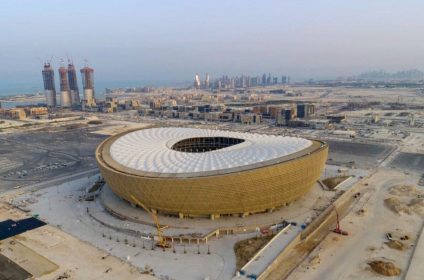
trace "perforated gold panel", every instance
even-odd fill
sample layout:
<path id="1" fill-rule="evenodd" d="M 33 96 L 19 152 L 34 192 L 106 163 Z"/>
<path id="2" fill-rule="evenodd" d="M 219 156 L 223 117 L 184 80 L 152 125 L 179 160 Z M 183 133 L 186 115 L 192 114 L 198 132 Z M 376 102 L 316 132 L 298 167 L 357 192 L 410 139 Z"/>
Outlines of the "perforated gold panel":
<path id="1" fill-rule="evenodd" d="M 291 156 L 282 159 L 282 162 L 259 168 L 226 174 L 198 177 L 154 177 L 120 166 L 110 156 L 108 150 L 112 142 L 125 133 L 107 139 L 96 149 L 96 158 L 100 170 L 107 183 L 116 194 L 126 200 L 131 201 L 130 194 L 135 196 L 148 207 L 164 213 L 169 213 L 189 215 L 234 214 L 260 212 L 284 205 L 300 197 L 310 190 L 314 183 L 318 180 L 326 162 L 328 151 L 328 145 L 320 141 L 314 141 L 312 146 Z"/>

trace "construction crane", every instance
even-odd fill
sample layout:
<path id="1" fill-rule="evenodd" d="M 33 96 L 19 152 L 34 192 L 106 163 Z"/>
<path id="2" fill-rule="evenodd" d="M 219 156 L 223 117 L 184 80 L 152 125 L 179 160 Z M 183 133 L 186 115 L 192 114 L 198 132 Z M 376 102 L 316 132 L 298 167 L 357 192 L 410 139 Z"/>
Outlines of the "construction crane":
<path id="1" fill-rule="evenodd" d="M 163 230 L 168 227 L 165 226 L 163 227 L 160 226 L 158 218 L 156 214 L 148 208 L 134 196 L 131 193 L 130 195 L 131 199 L 135 202 L 135 204 L 140 206 L 145 210 L 151 215 L 154 222 L 156 226 L 157 232 L 157 241 L 156 246 L 164 248 L 169 248 L 170 246 L 167 242 L 165 238 L 163 236 Z"/>
<path id="2" fill-rule="evenodd" d="M 333 231 L 333 232 L 341 235 L 346 235 L 347 237 L 348 233 L 348 232 L 341 229 L 340 226 L 339 215 L 336 207 L 335 206 L 334 204 L 333 206 L 336 213 L 336 227 Z"/>

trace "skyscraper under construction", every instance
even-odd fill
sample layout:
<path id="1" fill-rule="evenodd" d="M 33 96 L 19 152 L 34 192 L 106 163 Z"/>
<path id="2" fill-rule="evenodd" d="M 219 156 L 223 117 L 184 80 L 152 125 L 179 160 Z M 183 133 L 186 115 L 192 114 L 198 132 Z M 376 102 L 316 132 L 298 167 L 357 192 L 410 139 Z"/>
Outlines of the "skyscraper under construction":
<path id="1" fill-rule="evenodd" d="M 42 71 L 46 101 L 47 106 L 50 108 L 55 108 L 57 104 L 56 101 L 56 92 L 55 88 L 54 71 L 52 67 L 51 66 L 50 62 L 46 62 L 44 65 L 44 69 Z"/>
<path id="2" fill-rule="evenodd" d="M 199 87 L 200 89 L 201 83 L 200 78 L 198 74 L 195 75 L 194 83 L 194 87 L 198 89 Z"/>
<path id="3" fill-rule="evenodd" d="M 93 107 L 97 104 L 95 104 L 94 89 L 94 69 L 91 68 L 87 66 L 86 66 L 80 70 L 82 76 L 83 92 L 83 99 L 82 103 L 83 109 L 87 107 Z"/>
<path id="4" fill-rule="evenodd" d="M 80 101 L 79 90 L 77 82 L 77 76 L 76 71 L 74 65 L 72 61 L 68 60 L 68 69 L 67 69 L 69 85 L 71 101 L 72 108 L 80 105 Z"/>
<path id="5" fill-rule="evenodd" d="M 71 107 L 71 98 L 69 86 L 67 69 L 63 66 L 62 65 L 59 69 L 60 85 L 60 97 L 61 107 L 63 108 L 67 108 Z"/>

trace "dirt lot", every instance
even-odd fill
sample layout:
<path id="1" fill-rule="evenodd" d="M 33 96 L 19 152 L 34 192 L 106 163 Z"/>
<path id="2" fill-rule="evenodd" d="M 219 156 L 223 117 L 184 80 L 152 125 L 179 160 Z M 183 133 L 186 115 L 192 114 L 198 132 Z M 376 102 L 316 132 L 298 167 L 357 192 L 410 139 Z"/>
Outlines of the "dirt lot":
<path id="1" fill-rule="evenodd" d="M 158 278 L 145 274 L 135 267 L 124 261 L 113 256 L 108 252 L 100 250 L 86 242 L 79 240 L 55 227 L 48 225 L 42 226 L 0 241 L 0 280 L 16 280 L 26 279 L 32 275 L 37 279 L 49 280 L 58 279 L 126 279 L 157 280 Z M 25 213 L 9 205 L 0 202 L 0 219 L 21 219 L 27 216 Z"/>
<path id="2" fill-rule="evenodd" d="M 389 279 L 402 279 L 407 271 L 408 265 L 413 252 L 413 247 L 422 223 L 422 216 L 413 211 L 409 213 L 401 212 L 397 213 L 387 207 L 385 200 L 394 197 L 400 200 L 412 200 L 415 193 L 408 188 L 398 187 L 399 186 L 416 184 L 418 178 L 388 169 L 381 169 L 364 183 L 364 188 L 361 192 L 361 197 L 353 207 L 351 211 L 341 222 L 342 229 L 349 232 L 349 236 L 342 236 L 331 232 L 299 267 L 290 275 L 288 279 L 379 279 L 383 277 L 371 269 L 369 263 L 390 262 L 401 271 L 399 276 L 394 276 Z M 388 246 L 386 233 L 390 233 L 393 239 L 402 242 L 402 250 Z M 320 263 L 313 262 L 313 257 L 319 255 Z M 404 236 L 408 236 L 407 241 Z"/>
<path id="3" fill-rule="evenodd" d="M 234 249 L 236 257 L 236 262 L 237 270 L 241 269 L 252 257 L 272 239 L 274 235 L 269 235 L 265 236 L 255 237 L 244 240 L 238 242 L 234 245 Z"/>
<path id="4" fill-rule="evenodd" d="M 32 275 L 20 267 L 20 266 L 13 262 L 8 258 L 1 254 L 0 255 L 0 280 L 17 280 L 30 278 Z"/>
<path id="5" fill-rule="evenodd" d="M 323 182 L 329 189 L 333 189 L 339 184 L 348 178 L 350 178 L 347 176 L 340 176 L 336 177 L 333 177 L 324 179 Z"/>

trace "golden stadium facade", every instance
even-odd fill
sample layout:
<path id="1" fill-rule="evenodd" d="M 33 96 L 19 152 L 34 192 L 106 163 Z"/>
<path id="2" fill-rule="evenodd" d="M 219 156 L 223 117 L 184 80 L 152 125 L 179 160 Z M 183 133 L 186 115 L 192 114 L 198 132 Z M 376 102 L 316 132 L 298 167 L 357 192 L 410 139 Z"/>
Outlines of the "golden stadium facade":
<path id="1" fill-rule="evenodd" d="M 319 178 L 327 158 L 328 146 L 325 142 L 292 137 L 256 134 L 204 129 L 184 128 L 151 128 L 147 129 L 127 131 L 111 137 L 102 142 L 96 150 L 96 158 L 100 171 L 108 185 L 116 195 L 132 203 L 131 195 L 135 196 L 147 207 L 157 212 L 177 215 L 181 217 L 194 216 L 209 216 L 213 218 L 220 215 L 239 214 L 243 215 L 271 210 L 289 203 L 306 194 Z"/>

